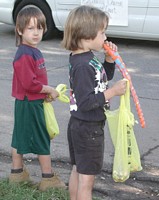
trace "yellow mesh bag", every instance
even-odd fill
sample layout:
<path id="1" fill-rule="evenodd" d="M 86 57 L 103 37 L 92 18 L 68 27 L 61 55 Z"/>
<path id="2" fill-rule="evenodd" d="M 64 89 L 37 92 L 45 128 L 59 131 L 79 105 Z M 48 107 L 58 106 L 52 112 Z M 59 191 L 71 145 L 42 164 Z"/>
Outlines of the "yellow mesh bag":
<path id="1" fill-rule="evenodd" d="M 142 170 L 142 168 L 140 159 L 140 155 L 133 128 L 135 121 L 133 113 L 131 112 L 130 105 L 130 89 L 129 82 L 127 82 L 127 90 L 125 94 L 120 97 L 120 104 L 119 109 L 112 111 L 105 111 L 105 112 L 107 119 L 110 134 L 114 147 L 115 150 L 114 155 L 113 170 L 112 175 L 115 182 L 122 182 L 126 181 L 129 177 L 130 176 L 130 172 L 133 172 Z"/>

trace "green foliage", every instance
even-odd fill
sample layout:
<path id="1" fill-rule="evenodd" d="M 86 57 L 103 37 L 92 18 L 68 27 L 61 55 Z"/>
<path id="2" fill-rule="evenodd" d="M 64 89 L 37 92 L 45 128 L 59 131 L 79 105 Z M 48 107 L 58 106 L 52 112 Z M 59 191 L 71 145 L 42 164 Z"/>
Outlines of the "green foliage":
<path id="1" fill-rule="evenodd" d="M 19 184 L 10 184 L 9 185 L 8 180 L 1 180 L 0 183 L 0 200 L 69 200 L 69 196 L 68 191 L 60 189 L 51 189 L 45 192 L 40 192 L 37 188 L 36 186 L 31 185 L 27 183 Z"/>
<path id="2" fill-rule="evenodd" d="M 32 185 L 28 183 L 16 184 L 9 184 L 9 183 L 7 179 L 2 179 L 4 180 L 0 180 L 0 200 L 69 200 L 69 195 L 68 190 L 58 189 L 51 189 L 45 192 L 42 192 L 37 189 L 37 185 Z M 97 200 L 99 200 L 100 199 L 94 198 L 92 199 Z"/>

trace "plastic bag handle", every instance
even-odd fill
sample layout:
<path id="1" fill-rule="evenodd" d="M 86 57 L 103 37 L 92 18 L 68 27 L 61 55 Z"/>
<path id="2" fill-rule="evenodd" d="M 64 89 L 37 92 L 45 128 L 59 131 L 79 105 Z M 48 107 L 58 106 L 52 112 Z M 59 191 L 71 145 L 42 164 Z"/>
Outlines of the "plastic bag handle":
<path id="1" fill-rule="evenodd" d="M 120 109 L 124 109 L 122 108 L 124 107 L 130 111 L 131 110 L 130 103 L 130 85 L 129 80 L 127 80 L 126 93 L 120 97 Z"/>

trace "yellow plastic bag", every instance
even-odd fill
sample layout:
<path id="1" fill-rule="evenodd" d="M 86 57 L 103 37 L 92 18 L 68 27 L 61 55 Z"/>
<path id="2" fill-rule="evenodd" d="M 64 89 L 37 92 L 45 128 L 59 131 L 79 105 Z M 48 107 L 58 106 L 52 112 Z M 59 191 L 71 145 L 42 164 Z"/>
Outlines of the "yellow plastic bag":
<path id="1" fill-rule="evenodd" d="M 59 97 L 58 98 L 61 102 L 68 103 L 69 103 L 70 99 L 69 101 L 69 97 L 66 96 L 65 93 L 67 90 L 67 85 L 63 84 L 58 84 L 60 85 L 57 85 L 56 89 L 59 93 Z"/>
<path id="2" fill-rule="evenodd" d="M 43 105 L 44 109 L 44 114 L 46 123 L 46 127 L 50 137 L 50 139 L 52 139 L 59 134 L 59 128 L 56 118 L 55 119 L 54 109 L 51 103 L 44 101 Z"/>
<path id="3" fill-rule="evenodd" d="M 127 82 L 127 89 L 126 94 L 121 96 L 120 99 L 120 105 L 119 109 L 112 111 L 105 111 L 105 112 L 107 119 L 110 135 L 115 149 L 113 167 L 113 173 L 112 171 L 114 181 L 117 182 L 122 182 L 126 181 L 129 177 L 130 176 L 130 172 L 133 172 L 142 170 L 141 162 L 140 159 L 140 155 L 133 128 L 135 121 L 134 116 L 130 109 L 130 91 L 129 82 Z"/>

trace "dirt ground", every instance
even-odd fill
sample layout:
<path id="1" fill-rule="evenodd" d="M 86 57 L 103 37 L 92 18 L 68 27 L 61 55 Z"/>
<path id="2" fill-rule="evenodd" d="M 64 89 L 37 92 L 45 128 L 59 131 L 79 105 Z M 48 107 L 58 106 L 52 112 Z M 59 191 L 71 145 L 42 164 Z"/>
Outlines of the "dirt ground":
<path id="1" fill-rule="evenodd" d="M 98 197 L 102 200 L 140 200 L 144 199 L 159 200 L 159 170 L 157 167 L 147 166 L 143 166 L 143 170 L 139 172 L 131 174 L 129 179 L 123 183 L 115 183 L 112 177 L 112 166 L 104 166 L 102 173 L 96 177 L 96 179 L 93 194 Z M 55 160 L 51 163 L 54 169 L 60 176 L 63 180 L 68 186 L 68 182 L 70 171 L 71 171 L 71 167 L 67 159 L 61 160 Z M 24 159 L 25 163 L 29 170 L 32 178 L 36 182 L 40 181 L 41 176 L 39 164 L 36 158 L 30 158 L 28 157 Z M 0 152 L 0 178 L 5 178 L 9 176 L 11 165 L 11 159 L 10 155 L 5 155 Z"/>

